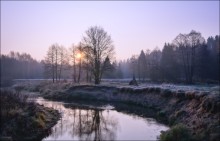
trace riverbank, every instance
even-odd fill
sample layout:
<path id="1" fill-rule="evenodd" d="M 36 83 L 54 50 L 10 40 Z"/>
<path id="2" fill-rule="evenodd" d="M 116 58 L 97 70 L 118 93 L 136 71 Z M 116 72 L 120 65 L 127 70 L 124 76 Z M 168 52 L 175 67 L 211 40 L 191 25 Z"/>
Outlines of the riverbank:
<path id="1" fill-rule="evenodd" d="M 183 124 L 190 129 L 193 136 L 198 140 L 218 140 L 220 131 L 219 121 L 220 107 L 220 97 L 219 92 L 217 87 L 212 91 L 189 91 L 178 89 L 169 89 L 158 87 L 129 87 L 94 85 L 84 85 L 72 86 L 69 84 L 57 86 L 53 84 L 54 85 L 47 86 L 43 88 L 39 87 L 39 92 L 40 90 L 42 96 L 47 99 L 62 101 L 77 101 L 81 100 L 88 101 L 97 101 L 120 102 L 130 104 L 140 105 L 144 107 L 149 109 L 153 109 L 152 116 L 158 120 L 170 126 L 172 126 L 180 123 Z"/>
<path id="2" fill-rule="evenodd" d="M 59 111 L 49 108 L 43 106 L 27 100 L 28 96 L 21 93 L 17 93 L 10 90 L 1 90 L 1 126 L 0 139 L 3 140 L 41 140 L 51 132 L 51 127 L 52 127 L 56 124 L 60 117 Z"/>

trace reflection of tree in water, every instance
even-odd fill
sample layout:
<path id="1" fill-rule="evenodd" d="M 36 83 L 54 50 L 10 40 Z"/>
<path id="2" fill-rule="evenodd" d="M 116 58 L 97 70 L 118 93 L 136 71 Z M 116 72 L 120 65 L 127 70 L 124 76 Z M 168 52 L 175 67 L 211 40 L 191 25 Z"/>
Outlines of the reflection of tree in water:
<path id="1" fill-rule="evenodd" d="M 62 103 L 42 103 L 47 107 L 54 107 L 52 108 L 59 110 L 62 114 L 63 112 L 63 116 L 60 120 L 53 128 L 52 134 L 49 136 L 55 139 L 56 139 L 62 136 L 67 136 L 66 134 L 72 135 L 70 136 L 73 137 L 69 139 L 77 139 L 78 136 L 79 140 L 115 140 L 116 136 L 117 127 L 118 125 L 117 121 L 114 117 L 110 116 L 107 114 L 103 115 L 104 111 L 103 110 L 95 109 L 81 109 L 74 107 L 69 108 L 65 108 Z"/>
<path id="2" fill-rule="evenodd" d="M 74 116 L 74 120 L 78 120 L 78 122 L 75 122 L 75 126 L 73 126 L 72 135 L 75 135 L 79 136 L 80 141 L 81 140 L 114 140 L 115 138 L 115 134 L 117 127 L 117 123 L 114 119 L 114 118 L 107 116 L 103 116 L 103 111 L 96 109 L 92 110 L 80 110 L 74 111 L 78 114 L 78 118 L 75 118 Z"/>
<path id="3" fill-rule="evenodd" d="M 91 139 L 98 140 L 104 140 L 102 139 L 114 140 L 115 138 L 115 133 L 117 126 L 117 122 L 113 120 L 115 119 L 110 119 L 108 116 L 104 117 L 103 115 L 103 111 L 101 111 L 96 109 L 92 111 L 91 112 L 91 116 L 90 120 L 87 120 L 87 124 L 85 124 L 86 138 L 88 140 L 93 140 Z"/>

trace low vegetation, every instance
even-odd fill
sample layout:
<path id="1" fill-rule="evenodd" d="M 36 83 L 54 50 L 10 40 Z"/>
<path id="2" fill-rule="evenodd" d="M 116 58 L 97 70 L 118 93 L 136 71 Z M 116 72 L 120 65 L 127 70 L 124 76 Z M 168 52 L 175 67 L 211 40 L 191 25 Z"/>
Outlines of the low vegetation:
<path id="1" fill-rule="evenodd" d="M 0 135 L 1 139 L 22 140 L 32 140 L 41 139 L 46 135 L 47 135 L 50 130 L 51 127 L 56 123 L 60 116 L 58 112 L 58 111 L 48 108 L 42 106 L 32 102 L 28 102 L 28 96 L 19 92 L 15 92 L 7 90 L 1 90 L 1 97 L 0 101 L 1 105 L 1 130 Z"/>
<path id="2" fill-rule="evenodd" d="M 159 139 L 161 141 L 193 141 L 194 139 L 192 137 L 190 129 L 189 129 L 185 126 L 181 124 L 178 124 L 172 127 L 167 131 L 162 131 L 160 136 Z"/>
<path id="3" fill-rule="evenodd" d="M 156 119 L 161 122 L 171 126 L 181 123 L 183 124 L 192 131 L 193 131 L 191 135 L 194 138 L 199 138 L 199 140 L 215 140 L 220 137 L 218 123 L 218 118 L 220 106 L 219 103 L 220 100 L 218 88 L 212 89 L 213 88 L 206 89 L 199 88 L 190 89 L 183 87 L 176 87 L 179 88 L 184 88 L 182 89 L 178 89 L 159 86 L 131 86 L 124 86 L 116 85 L 118 86 L 100 85 L 79 85 L 68 83 L 56 84 L 44 83 L 44 85 L 38 86 L 39 91 L 41 96 L 47 99 L 62 101 L 85 101 L 92 102 L 96 101 L 125 103 L 131 105 L 139 105 L 149 109 L 152 109 L 149 111 L 155 111 L 150 114 Z M 174 130 L 182 130 L 182 127 L 177 126 Z"/>

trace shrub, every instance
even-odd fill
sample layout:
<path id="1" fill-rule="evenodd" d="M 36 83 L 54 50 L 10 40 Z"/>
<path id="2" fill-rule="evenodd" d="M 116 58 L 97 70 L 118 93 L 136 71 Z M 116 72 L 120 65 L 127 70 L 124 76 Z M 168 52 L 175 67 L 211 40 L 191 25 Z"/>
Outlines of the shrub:
<path id="1" fill-rule="evenodd" d="M 119 91 L 113 91 L 113 96 L 117 96 L 118 92 Z"/>
<path id="2" fill-rule="evenodd" d="M 160 136 L 159 139 L 161 141 L 192 141 L 193 139 L 192 140 L 192 135 L 190 134 L 190 130 L 185 126 L 181 124 L 177 124 L 167 131 L 162 131 Z"/>
<path id="3" fill-rule="evenodd" d="M 195 94 L 195 98 L 198 100 L 203 97 L 209 94 L 208 92 L 199 92 Z"/>
<path id="4" fill-rule="evenodd" d="M 6 116 L 10 119 L 15 117 L 20 114 L 18 113 L 21 112 L 22 112 L 20 108 L 19 110 L 17 109 L 9 109 L 11 110 L 7 111 L 8 115 Z M 4 116 L 5 116 L 5 115 L 4 114 Z"/>
<path id="5" fill-rule="evenodd" d="M 120 92 L 122 92 L 122 93 L 126 91 L 126 88 L 122 87 L 121 89 L 120 87 Z"/>
<path id="6" fill-rule="evenodd" d="M 45 121 L 46 118 L 44 113 L 42 112 L 38 112 L 36 113 L 37 119 L 42 119 L 40 120 Z"/>
<path id="7" fill-rule="evenodd" d="M 9 108 L 13 108 L 12 109 L 16 107 L 16 106 L 21 104 L 23 105 L 27 102 L 28 96 L 28 95 L 20 93 L 21 94 L 17 93 L 14 93 L 13 91 L 1 89 L 1 97 L 0 102 L 2 103 L 1 107 L 2 106 L 1 108 L 5 109 Z"/>
<path id="8" fill-rule="evenodd" d="M 155 90 L 154 89 L 153 87 L 149 87 L 147 93 L 151 93 Z"/>
<path id="9" fill-rule="evenodd" d="M 171 126 L 175 124 L 176 124 L 176 120 L 177 120 L 175 116 L 170 116 L 169 119 L 169 125 Z"/>
<path id="10" fill-rule="evenodd" d="M 20 93 L 25 87 L 24 85 L 18 85 L 14 86 L 14 88 L 16 92 L 16 93 Z"/>
<path id="11" fill-rule="evenodd" d="M 164 97 L 168 97 L 172 96 L 172 94 L 171 90 L 167 89 L 163 89 L 165 90 L 161 91 L 161 95 Z"/>
<path id="12" fill-rule="evenodd" d="M 162 91 L 161 90 L 159 87 L 155 87 L 157 88 L 154 88 L 154 92 L 158 94 Z"/>
<path id="13" fill-rule="evenodd" d="M 130 94 L 134 93 L 134 89 L 132 88 L 127 88 L 127 93 L 132 93 Z"/>
<path id="14" fill-rule="evenodd" d="M 144 92 L 148 92 L 148 87 L 144 88 L 143 89 Z"/>
<path id="15" fill-rule="evenodd" d="M 51 90 L 50 89 L 47 89 L 43 90 L 41 94 L 43 95 L 47 95 L 51 93 Z"/>
<path id="16" fill-rule="evenodd" d="M 182 116 L 187 115 L 187 112 L 183 110 L 179 110 L 175 112 L 175 117 L 177 118 Z"/>
<path id="17" fill-rule="evenodd" d="M 166 112 L 162 110 L 158 112 L 157 115 L 159 117 L 165 117 L 166 116 Z"/>
<path id="18" fill-rule="evenodd" d="M 35 118 L 34 121 L 34 125 L 40 128 L 45 128 L 45 122 L 40 118 Z"/>
<path id="19" fill-rule="evenodd" d="M 181 99 L 185 98 L 185 92 L 181 90 L 176 91 L 178 92 L 173 93 L 173 97 L 174 96 L 178 98 Z"/>

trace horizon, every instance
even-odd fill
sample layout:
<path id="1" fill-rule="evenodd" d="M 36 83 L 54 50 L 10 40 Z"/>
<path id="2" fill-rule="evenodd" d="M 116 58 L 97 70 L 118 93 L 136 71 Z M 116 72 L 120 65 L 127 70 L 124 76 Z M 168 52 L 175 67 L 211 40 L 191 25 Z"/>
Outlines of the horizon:
<path id="1" fill-rule="evenodd" d="M 21 1 L 17 2 L 13 1 L 1 1 L 1 54 L 7 54 L 11 51 L 30 54 L 35 59 L 39 61 L 43 60 L 49 47 L 50 46 L 55 43 L 62 44 L 65 48 L 69 48 L 74 43 L 75 45 L 79 43 L 88 28 L 95 25 L 102 26 L 107 33 L 111 35 L 115 49 L 117 61 L 127 59 L 134 55 L 139 54 L 141 50 L 152 50 L 157 47 L 161 50 L 165 42 L 170 44 L 179 33 L 188 33 L 192 30 L 195 30 L 201 33 L 203 37 L 207 40 L 207 37 L 219 35 L 219 1 L 196 1 L 192 2 L 186 1 L 173 2 L 175 1 L 164 2 L 158 1 L 154 2 L 150 1 L 126 2 L 122 1 L 118 2 L 105 2 L 101 1 L 91 2 L 68 1 L 62 2 L 58 1 L 54 2 L 48 1 L 36 1 L 32 2 L 28 1 Z"/>

